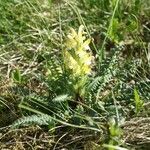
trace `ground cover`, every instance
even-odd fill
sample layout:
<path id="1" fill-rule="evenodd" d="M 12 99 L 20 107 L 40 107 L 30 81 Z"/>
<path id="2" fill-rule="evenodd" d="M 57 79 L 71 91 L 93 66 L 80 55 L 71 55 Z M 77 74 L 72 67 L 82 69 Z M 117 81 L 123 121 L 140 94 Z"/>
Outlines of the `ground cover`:
<path id="1" fill-rule="evenodd" d="M 150 104 L 150 32 L 150 2 L 146 0 L 89 0 L 74 0 L 70 1 L 64 0 L 4 0 L 0 2 L 0 107 L 0 149 L 7 149 L 89 149 L 93 150 L 100 149 L 148 149 L 150 144 L 150 132 L 149 128 L 150 122 L 150 112 L 149 108 Z"/>

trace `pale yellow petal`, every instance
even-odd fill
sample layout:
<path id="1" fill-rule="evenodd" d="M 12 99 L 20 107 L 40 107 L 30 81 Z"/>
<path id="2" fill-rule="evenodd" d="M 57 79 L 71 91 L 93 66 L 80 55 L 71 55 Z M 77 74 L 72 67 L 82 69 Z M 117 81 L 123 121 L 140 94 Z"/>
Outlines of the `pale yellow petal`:
<path id="1" fill-rule="evenodd" d="M 84 26 L 82 25 L 80 25 L 78 32 L 78 36 L 82 36 L 84 30 Z"/>
<path id="2" fill-rule="evenodd" d="M 89 45 L 91 41 L 91 39 L 86 40 L 83 44 L 83 46 L 85 50 L 89 50 L 90 49 Z"/>
<path id="3" fill-rule="evenodd" d="M 77 36 L 77 35 L 76 31 L 72 28 L 70 28 L 71 32 L 71 35 L 73 38 Z"/>

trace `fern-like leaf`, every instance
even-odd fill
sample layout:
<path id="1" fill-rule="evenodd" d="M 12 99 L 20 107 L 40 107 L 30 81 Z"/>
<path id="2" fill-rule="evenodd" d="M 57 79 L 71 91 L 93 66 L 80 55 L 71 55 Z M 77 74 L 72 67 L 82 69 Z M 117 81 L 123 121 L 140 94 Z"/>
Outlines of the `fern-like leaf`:
<path id="1" fill-rule="evenodd" d="M 26 126 L 33 125 L 37 124 L 35 125 L 41 125 L 39 126 L 44 125 L 54 125 L 54 120 L 51 119 L 51 117 L 45 114 L 41 115 L 37 115 L 25 116 L 15 121 L 11 126 L 13 128 L 17 128 L 21 126 Z"/>

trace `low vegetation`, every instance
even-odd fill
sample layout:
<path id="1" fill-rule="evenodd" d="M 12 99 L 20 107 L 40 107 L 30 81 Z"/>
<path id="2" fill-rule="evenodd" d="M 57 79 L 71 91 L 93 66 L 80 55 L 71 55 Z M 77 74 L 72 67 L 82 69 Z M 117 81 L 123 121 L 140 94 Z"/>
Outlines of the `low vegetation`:
<path id="1" fill-rule="evenodd" d="M 150 104 L 150 13 L 150 2 L 146 0 L 41 0 L 4 0 L 0 2 L 0 107 L 0 149 L 61 149 L 72 150 L 76 149 L 93 150 L 103 149 L 114 150 L 143 149 L 148 150 L 150 143 L 150 112 L 149 108 Z"/>

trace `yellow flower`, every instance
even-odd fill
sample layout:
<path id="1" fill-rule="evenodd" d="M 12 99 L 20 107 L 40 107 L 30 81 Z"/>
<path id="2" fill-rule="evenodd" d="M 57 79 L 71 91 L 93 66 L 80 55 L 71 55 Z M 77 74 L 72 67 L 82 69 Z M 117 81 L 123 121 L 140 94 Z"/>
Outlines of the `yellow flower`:
<path id="1" fill-rule="evenodd" d="M 73 28 L 70 28 L 70 31 L 72 31 L 68 34 L 66 44 L 66 49 L 64 51 L 65 67 L 71 70 L 72 70 L 73 75 L 76 76 L 84 76 L 91 73 L 93 58 L 94 58 L 91 53 L 90 50 L 89 43 L 90 45 L 91 40 L 89 39 L 86 40 L 86 32 L 84 32 L 84 27 L 85 26 L 81 25 L 78 30 L 78 34 Z"/>

